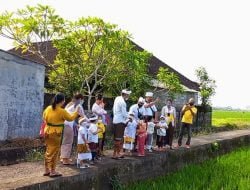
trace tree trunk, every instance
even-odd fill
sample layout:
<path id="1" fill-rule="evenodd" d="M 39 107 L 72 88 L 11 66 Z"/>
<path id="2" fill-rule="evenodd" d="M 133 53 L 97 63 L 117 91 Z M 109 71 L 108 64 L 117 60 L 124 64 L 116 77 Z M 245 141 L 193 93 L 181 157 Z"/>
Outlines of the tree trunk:
<path id="1" fill-rule="evenodd" d="M 88 105 L 88 111 L 91 112 L 91 100 L 92 94 L 89 94 L 88 97 L 88 103 L 87 101 Z"/>

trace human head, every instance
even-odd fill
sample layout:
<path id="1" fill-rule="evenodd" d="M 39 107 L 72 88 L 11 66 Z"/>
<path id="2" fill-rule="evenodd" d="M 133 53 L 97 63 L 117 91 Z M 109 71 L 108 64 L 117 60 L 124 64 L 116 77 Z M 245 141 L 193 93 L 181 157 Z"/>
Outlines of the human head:
<path id="1" fill-rule="evenodd" d="M 170 99 L 167 99 L 166 104 L 167 106 L 171 106 L 172 104 L 172 99 L 168 98 Z"/>
<path id="2" fill-rule="evenodd" d="M 82 94 L 78 93 L 76 94 L 75 94 L 73 98 L 73 103 L 74 101 L 75 105 L 81 104 L 81 106 L 84 102 L 84 96 Z"/>
<path id="3" fill-rule="evenodd" d="M 141 107 L 144 105 L 145 101 L 143 97 L 140 97 L 138 100 L 138 106 Z"/>
<path id="4" fill-rule="evenodd" d="M 102 123 L 102 117 L 100 115 L 98 118 L 98 123 Z"/>
<path id="5" fill-rule="evenodd" d="M 87 119 L 84 117 L 80 117 L 78 121 L 79 124 L 81 124 Z"/>
<path id="6" fill-rule="evenodd" d="M 151 92 L 146 92 L 145 97 L 146 101 L 148 102 L 152 102 L 153 100 L 153 93 Z"/>
<path id="7" fill-rule="evenodd" d="M 162 121 L 166 120 L 165 119 L 165 118 L 162 114 L 160 117 L 161 122 Z"/>
<path id="8" fill-rule="evenodd" d="M 96 122 L 98 118 L 97 116 L 93 114 L 93 116 L 92 114 L 89 118 L 89 121 L 92 123 L 96 123 Z"/>
<path id="9" fill-rule="evenodd" d="M 194 99 L 195 98 L 190 98 L 188 102 L 189 104 L 189 105 L 193 106 L 195 102 Z"/>
<path id="10" fill-rule="evenodd" d="M 96 102 L 98 105 L 102 103 L 103 101 L 103 96 L 100 94 L 99 93 L 96 97 Z"/>
<path id="11" fill-rule="evenodd" d="M 56 94 L 53 100 L 52 105 L 53 111 L 55 109 L 58 104 L 61 108 L 62 107 L 65 101 L 65 97 L 64 94 L 60 93 Z"/>
<path id="12" fill-rule="evenodd" d="M 128 118 L 132 120 L 134 119 L 134 113 L 133 112 L 129 112 L 129 117 Z"/>
<path id="13" fill-rule="evenodd" d="M 121 93 L 122 97 L 126 100 L 128 100 L 129 96 L 131 93 L 132 92 L 126 89 L 123 89 Z"/>

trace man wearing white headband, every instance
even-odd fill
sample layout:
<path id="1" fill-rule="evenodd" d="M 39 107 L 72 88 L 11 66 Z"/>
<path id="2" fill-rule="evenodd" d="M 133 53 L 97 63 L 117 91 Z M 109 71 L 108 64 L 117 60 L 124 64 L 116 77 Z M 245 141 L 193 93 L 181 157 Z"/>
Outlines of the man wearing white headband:
<path id="1" fill-rule="evenodd" d="M 114 146 L 113 159 L 117 159 L 124 158 L 124 156 L 120 154 L 121 151 L 123 147 L 123 140 L 124 132 L 126 125 L 126 120 L 128 116 L 127 109 L 127 105 L 125 101 L 128 100 L 129 96 L 131 92 L 126 89 L 125 89 L 121 91 L 121 96 L 116 97 L 114 103 L 113 108 L 113 112 L 114 118 L 113 116 L 114 132 Z"/>
<path id="2" fill-rule="evenodd" d="M 144 106 L 143 106 L 145 102 L 145 99 L 142 97 L 141 96 L 138 100 L 137 104 L 132 105 L 129 110 L 129 112 L 134 114 L 134 117 L 137 122 L 139 122 L 140 119 L 142 119 L 144 114 L 145 110 Z"/>
<path id="3" fill-rule="evenodd" d="M 156 122 L 158 119 L 157 109 L 155 105 L 159 100 L 158 97 L 154 102 L 153 99 L 153 93 L 151 92 L 146 92 L 145 96 L 145 100 L 144 109 L 145 107 L 144 115 L 144 119 L 145 117 L 148 121 L 152 119 L 153 118 L 154 118 Z"/>

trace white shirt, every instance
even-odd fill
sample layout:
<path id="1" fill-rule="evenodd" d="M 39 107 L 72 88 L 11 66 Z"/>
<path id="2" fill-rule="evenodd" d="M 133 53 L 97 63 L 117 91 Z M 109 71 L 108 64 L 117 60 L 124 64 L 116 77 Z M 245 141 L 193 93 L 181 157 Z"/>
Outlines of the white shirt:
<path id="1" fill-rule="evenodd" d="M 92 107 L 92 112 L 98 116 L 101 116 L 102 117 L 102 121 L 104 125 L 107 125 L 106 120 L 105 114 L 107 114 L 107 112 L 108 111 L 104 110 L 104 108 L 96 103 L 94 103 Z"/>
<path id="2" fill-rule="evenodd" d="M 145 110 L 144 106 L 143 106 L 139 108 L 138 104 L 135 104 L 131 106 L 129 110 L 129 113 L 132 113 L 130 112 L 134 113 L 134 118 L 135 116 L 136 121 L 139 121 L 138 114 L 140 113 L 143 117 Z"/>
<path id="3" fill-rule="evenodd" d="M 153 134 L 154 133 L 154 129 L 155 125 L 153 122 L 148 122 L 147 133 L 149 134 Z"/>
<path id="4" fill-rule="evenodd" d="M 94 103 L 92 107 L 92 112 L 97 115 L 100 116 L 105 115 L 103 114 L 107 114 L 107 110 L 106 112 L 101 106 L 96 103 Z"/>
<path id="5" fill-rule="evenodd" d="M 126 120 L 128 116 L 127 109 L 126 110 L 127 106 L 126 103 L 123 97 L 122 96 L 118 96 L 117 98 L 116 96 L 113 107 L 113 112 L 114 116 L 113 121 L 114 124 L 121 123 L 126 123 Z"/>
<path id="6" fill-rule="evenodd" d="M 145 107 L 146 106 L 149 104 L 147 103 L 144 104 L 145 111 L 144 112 L 144 116 L 153 116 L 153 111 L 156 112 L 157 112 L 157 109 L 155 105 L 150 106 L 152 107 Z"/>
<path id="7" fill-rule="evenodd" d="M 78 114 L 82 116 L 84 116 L 84 111 L 82 105 L 78 104 L 80 105 L 75 106 L 75 104 L 74 104 L 70 105 L 71 106 L 65 108 L 65 109 L 68 113 L 72 114 L 76 111 L 79 106 L 80 108 Z M 73 128 L 74 122 L 75 121 L 65 121 L 64 124 L 70 126 L 72 128 Z"/>
<path id="8" fill-rule="evenodd" d="M 167 116 L 169 112 L 170 115 L 173 115 L 174 120 L 176 117 L 176 111 L 175 107 L 172 106 L 171 105 L 169 110 L 168 106 L 165 106 L 162 108 L 161 115 L 165 116 L 166 119 L 169 117 Z M 173 120 L 172 122 L 172 126 L 174 126 L 175 122 Z"/>
<path id="9" fill-rule="evenodd" d="M 127 136 L 132 138 L 135 139 L 137 124 L 137 123 L 134 119 L 132 122 L 128 122 L 127 126 L 126 127 L 124 132 L 124 136 Z"/>
<path id="10" fill-rule="evenodd" d="M 88 131 L 87 128 L 81 125 L 80 126 L 80 127 L 78 131 L 78 144 L 85 144 L 84 140 L 83 142 L 83 137 L 81 136 L 84 136 L 87 141 L 87 135 Z"/>
<path id="11" fill-rule="evenodd" d="M 96 124 L 92 123 L 91 123 L 89 128 L 88 131 L 88 140 L 89 142 L 98 143 L 98 136 L 97 131 L 98 129 Z"/>
<path id="12" fill-rule="evenodd" d="M 160 125 L 158 126 L 162 128 L 157 129 L 157 135 L 162 136 L 166 136 L 166 134 L 167 124 L 165 120 L 164 121 L 160 121 L 158 125 Z"/>

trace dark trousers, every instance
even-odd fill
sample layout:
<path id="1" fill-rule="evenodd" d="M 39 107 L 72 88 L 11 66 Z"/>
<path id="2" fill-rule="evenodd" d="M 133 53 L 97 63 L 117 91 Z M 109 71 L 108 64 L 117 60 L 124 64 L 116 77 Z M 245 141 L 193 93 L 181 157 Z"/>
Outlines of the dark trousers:
<path id="1" fill-rule="evenodd" d="M 174 125 L 173 127 L 172 122 L 170 122 L 168 126 L 166 138 L 166 144 L 168 144 L 171 148 L 172 145 L 174 133 Z"/>
<path id="2" fill-rule="evenodd" d="M 162 148 L 164 144 L 164 142 L 165 136 L 161 136 L 157 135 L 157 144 L 158 148 Z"/>
<path id="3" fill-rule="evenodd" d="M 102 156 L 103 150 L 103 138 L 98 138 L 98 145 L 97 156 L 100 157 Z"/>
<path id="4" fill-rule="evenodd" d="M 178 141 L 178 145 L 181 146 L 182 144 L 182 140 L 184 133 L 184 129 L 186 128 L 188 133 L 188 137 L 186 143 L 186 145 L 190 145 L 191 139 L 191 131 L 192 133 L 191 128 L 191 124 L 186 123 L 182 123 L 182 124 L 179 135 Z"/>

